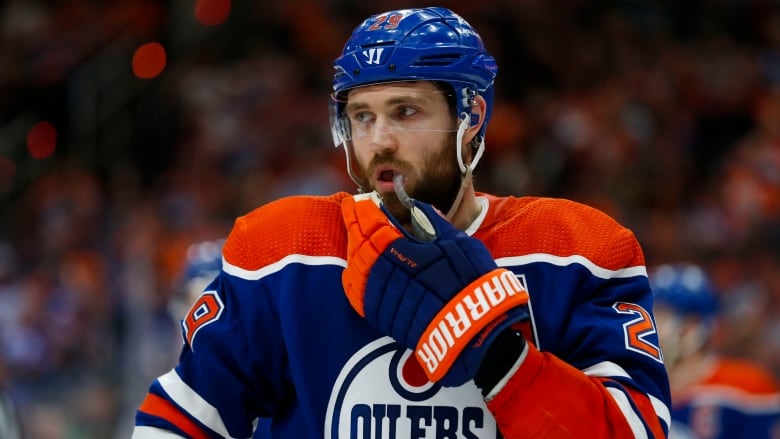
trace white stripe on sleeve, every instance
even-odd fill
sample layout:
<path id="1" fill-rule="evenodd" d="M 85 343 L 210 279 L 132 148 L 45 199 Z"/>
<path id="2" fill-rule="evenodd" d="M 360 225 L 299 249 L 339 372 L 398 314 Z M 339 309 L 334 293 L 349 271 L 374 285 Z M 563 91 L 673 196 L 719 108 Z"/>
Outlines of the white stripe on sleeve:
<path id="1" fill-rule="evenodd" d="M 226 438 L 231 438 L 216 408 L 210 404 L 198 394 L 182 380 L 174 369 L 173 369 L 158 378 L 158 381 L 164 390 L 172 399 L 192 416 L 212 430 Z"/>
<path id="2" fill-rule="evenodd" d="M 171 432 L 153 427 L 145 426 L 136 426 L 133 431 L 131 439 L 185 439 L 183 437 Z"/>

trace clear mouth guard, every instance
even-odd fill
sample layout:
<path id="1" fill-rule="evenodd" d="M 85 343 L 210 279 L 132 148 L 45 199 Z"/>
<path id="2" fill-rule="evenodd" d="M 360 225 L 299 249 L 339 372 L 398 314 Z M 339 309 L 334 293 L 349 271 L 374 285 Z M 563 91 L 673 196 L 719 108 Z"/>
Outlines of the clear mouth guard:
<path id="1" fill-rule="evenodd" d="M 414 205 L 414 201 L 406 192 L 403 186 L 404 176 L 401 174 L 396 174 L 393 178 L 393 182 L 394 190 L 399 200 L 403 206 L 410 210 L 411 214 L 411 221 L 413 234 L 418 239 L 425 242 L 430 242 L 436 239 L 436 232 L 430 220 L 421 209 Z"/>

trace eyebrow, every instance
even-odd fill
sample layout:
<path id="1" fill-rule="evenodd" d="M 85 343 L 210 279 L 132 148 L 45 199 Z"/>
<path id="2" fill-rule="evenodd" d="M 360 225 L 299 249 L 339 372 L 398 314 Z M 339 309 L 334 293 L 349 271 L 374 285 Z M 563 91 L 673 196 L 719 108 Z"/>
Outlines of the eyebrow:
<path id="1" fill-rule="evenodd" d="M 411 104 L 422 103 L 433 100 L 429 97 L 424 95 L 396 95 L 381 104 L 387 106 L 392 106 L 402 104 Z M 345 108 L 345 111 L 350 112 L 366 109 L 370 107 L 367 103 L 358 101 L 359 102 L 348 102 Z"/>

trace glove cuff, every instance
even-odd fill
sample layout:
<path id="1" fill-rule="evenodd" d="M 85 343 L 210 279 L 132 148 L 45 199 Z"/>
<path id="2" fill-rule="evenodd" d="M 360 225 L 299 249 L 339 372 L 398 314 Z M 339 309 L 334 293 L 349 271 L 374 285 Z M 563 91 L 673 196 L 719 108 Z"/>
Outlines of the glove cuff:
<path id="1" fill-rule="evenodd" d="M 527 347 L 527 343 L 523 335 L 510 327 L 502 331 L 488 349 L 474 378 L 474 382 L 486 399 L 502 387 L 505 382 L 522 362 Z"/>
<path id="2" fill-rule="evenodd" d="M 497 268 L 479 277 L 458 293 L 431 321 L 416 346 L 415 355 L 429 379 L 434 382 L 441 380 L 462 352 L 478 334 L 495 322 L 498 317 L 512 309 L 526 304 L 529 300 L 527 292 L 513 273 L 505 268 Z M 474 344 L 481 344 L 485 340 L 474 340 Z"/>

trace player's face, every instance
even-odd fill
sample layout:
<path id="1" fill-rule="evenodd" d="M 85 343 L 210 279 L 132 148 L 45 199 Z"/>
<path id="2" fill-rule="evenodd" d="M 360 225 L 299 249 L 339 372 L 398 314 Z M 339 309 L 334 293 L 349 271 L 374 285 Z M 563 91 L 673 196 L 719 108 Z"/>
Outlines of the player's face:
<path id="1" fill-rule="evenodd" d="M 665 306 L 659 304 L 654 307 L 654 315 L 666 366 L 671 370 L 681 361 L 700 351 L 708 341 L 709 331 L 703 321 L 695 316 L 684 316 Z"/>
<path id="2" fill-rule="evenodd" d="M 432 204 L 445 213 L 454 200 L 460 185 L 460 173 L 457 163 L 455 145 L 456 121 L 450 110 L 444 93 L 432 83 L 423 82 L 404 82 L 360 87 L 350 92 L 346 109 L 352 129 L 352 142 L 355 156 L 362 175 L 367 179 L 368 189 L 375 190 L 382 195 L 385 205 L 396 218 L 403 223 L 408 223 L 409 212 L 399 203 L 393 189 L 393 176 L 400 173 L 405 177 L 404 187 L 411 197 Z"/>
<path id="3" fill-rule="evenodd" d="M 674 365 L 679 357 L 679 336 L 681 329 L 682 321 L 676 313 L 667 307 L 659 306 L 654 306 L 654 315 L 661 347 L 663 351 L 665 362 L 668 366 Z"/>

